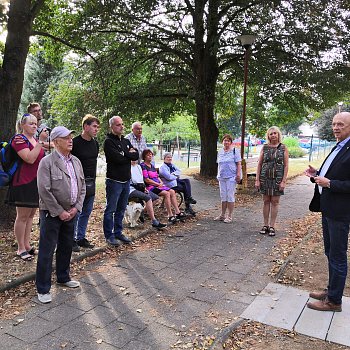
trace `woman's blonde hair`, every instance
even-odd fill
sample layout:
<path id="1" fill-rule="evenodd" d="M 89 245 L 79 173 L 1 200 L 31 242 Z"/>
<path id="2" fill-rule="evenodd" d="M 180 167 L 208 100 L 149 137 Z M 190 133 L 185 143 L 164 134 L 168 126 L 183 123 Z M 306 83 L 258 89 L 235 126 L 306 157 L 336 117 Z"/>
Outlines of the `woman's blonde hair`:
<path id="1" fill-rule="evenodd" d="M 37 118 L 33 115 L 29 113 L 24 113 L 21 118 L 17 120 L 16 125 L 16 132 L 19 133 L 23 133 L 23 124 L 27 123 L 29 120 L 29 122 L 33 120 L 37 121 Z"/>
<path id="2" fill-rule="evenodd" d="M 270 144 L 270 140 L 269 135 L 272 130 L 276 131 L 278 135 L 278 142 L 280 143 L 282 140 L 282 134 L 280 129 L 278 129 L 280 128 L 276 126 L 272 126 L 267 130 L 266 135 L 266 143 L 269 144 Z"/>

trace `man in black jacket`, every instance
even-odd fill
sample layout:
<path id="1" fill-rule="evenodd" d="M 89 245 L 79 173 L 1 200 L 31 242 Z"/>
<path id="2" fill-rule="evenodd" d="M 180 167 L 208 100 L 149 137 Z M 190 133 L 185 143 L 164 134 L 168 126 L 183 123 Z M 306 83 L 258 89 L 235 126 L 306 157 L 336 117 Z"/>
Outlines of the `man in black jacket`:
<path id="1" fill-rule="evenodd" d="M 131 160 L 136 161 L 139 157 L 138 150 L 133 147 L 128 139 L 123 137 L 124 126 L 122 118 L 118 116 L 113 116 L 109 121 L 109 125 L 111 129 L 111 133 L 107 134 L 104 144 L 104 150 L 107 164 L 106 187 L 106 207 L 104 212 L 103 225 L 104 233 L 107 243 L 113 246 L 119 246 L 121 241 L 125 243 L 131 243 L 131 240 L 122 233 L 122 222 L 127 204 L 130 190 L 131 168 Z"/>
<path id="2" fill-rule="evenodd" d="M 345 285 L 347 273 L 347 256 L 350 214 L 350 113 L 346 112 L 335 114 L 332 124 L 333 132 L 338 142 L 332 151 L 323 163 L 319 171 L 310 166 L 306 171 L 306 175 L 310 177 L 312 182 L 315 182 L 315 193 L 310 210 L 321 211 L 322 215 L 322 223 L 325 255 L 327 256 L 329 273 L 328 287 L 323 291 L 310 293 L 310 296 L 318 301 L 308 303 L 307 306 L 312 309 L 320 311 L 336 311 L 338 312 L 342 310 L 342 297 Z"/>
<path id="3" fill-rule="evenodd" d="M 86 114 L 82 121 L 82 133 L 73 139 L 73 148 L 71 153 L 77 157 L 81 162 L 84 173 L 86 188 L 86 193 L 83 205 L 82 211 L 77 215 L 75 227 L 75 240 L 73 244 L 73 251 L 78 252 L 80 251 L 80 247 L 87 248 L 92 248 L 95 246 L 86 239 L 86 231 L 88 223 L 93 207 L 95 196 L 96 170 L 99 151 L 99 145 L 95 138 L 96 138 L 99 129 L 100 123 L 99 119 L 90 114 Z"/>

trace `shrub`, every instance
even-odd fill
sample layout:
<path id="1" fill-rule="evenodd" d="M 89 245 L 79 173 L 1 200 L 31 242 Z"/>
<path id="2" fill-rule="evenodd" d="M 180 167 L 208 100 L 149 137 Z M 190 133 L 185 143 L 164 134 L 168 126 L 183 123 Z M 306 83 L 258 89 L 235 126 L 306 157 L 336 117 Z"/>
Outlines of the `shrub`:
<path id="1" fill-rule="evenodd" d="M 298 158 L 302 157 L 306 154 L 305 150 L 298 146 L 297 147 L 293 146 L 290 147 L 286 146 L 288 147 L 289 157 L 292 158 Z"/>
<path id="2" fill-rule="evenodd" d="M 283 144 L 285 144 L 289 150 L 290 147 L 299 147 L 299 140 L 297 138 L 293 137 L 286 137 L 284 138 L 283 139 Z"/>
<path id="3" fill-rule="evenodd" d="M 299 142 L 298 138 L 292 137 L 287 137 L 283 139 L 283 144 L 285 144 L 287 146 L 290 158 L 299 158 L 304 156 L 306 152 L 299 146 Z"/>

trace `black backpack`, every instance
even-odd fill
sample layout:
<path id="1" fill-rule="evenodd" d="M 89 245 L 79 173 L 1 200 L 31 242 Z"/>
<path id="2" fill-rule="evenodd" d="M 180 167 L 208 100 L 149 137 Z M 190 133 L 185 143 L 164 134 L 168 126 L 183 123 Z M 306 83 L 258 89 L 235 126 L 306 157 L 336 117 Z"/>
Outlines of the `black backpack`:
<path id="1" fill-rule="evenodd" d="M 8 185 L 11 183 L 13 176 L 18 168 L 21 159 L 18 155 L 16 151 L 12 148 L 11 144 L 14 138 L 18 136 L 24 139 L 29 147 L 29 141 L 24 135 L 20 134 L 16 134 L 11 138 L 9 142 L 0 142 L 0 188 Z"/>

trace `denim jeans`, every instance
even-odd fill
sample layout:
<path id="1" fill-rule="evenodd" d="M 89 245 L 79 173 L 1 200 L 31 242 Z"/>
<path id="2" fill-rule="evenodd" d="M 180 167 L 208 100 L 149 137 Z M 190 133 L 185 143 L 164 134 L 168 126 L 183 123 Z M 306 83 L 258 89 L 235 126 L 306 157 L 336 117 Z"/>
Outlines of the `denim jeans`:
<path id="1" fill-rule="evenodd" d="M 75 233 L 75 239 L 78 240 L 84 239 L 86 235 L 86 231 L 90 215 L 93 209 L 94 200 L 95 196 L 93 195 L 94 196 L 85 197 L 83 204 L 83 207 L 81 213 L 78 213 L 76 216 L 74 231 Z"/>
<path id="2" fill-rule="evenodd" d="M 62 283 L 70 281 L 70 277 L 69 274 L 74 232 L 74 226 L 75 218 L 66 222 L 59 219 L 59 217 L 51 217 L 48 211 L 40 210 L 40 232 L 39 249 L 36 274 L 36 285 L 38 293 L 45 294 L 49 292 L 51 287 L 51 277 L 53 256 L 57 245 L 56 254 L 56 270 L 57 282 Z"/>
<path id="3" fill-rule="evenodd" d="M 329 278 L 328 287 L 328 296 L 329 300 L 336 304 L 341 304 L 347 275 L 347 253 L 349 229 L 349 223 L 337 221 L 324 216 L 322 216 L 322 220 L 323 234 L 325 254 L 328 259 Z"/>
<path id="4" fill-rule="evenodd" d="M 121 183 L 111 179 L 106 178 L 106 207 L 104 212 L 103 225 L 104 235 L 107 240 L 113 236 L 117 236 L 121 234 L 123 229 L 122 222 L 128 201 L 129 193 L 130 189 L 130 185 L 129 181 L 125 183 Z"/>

